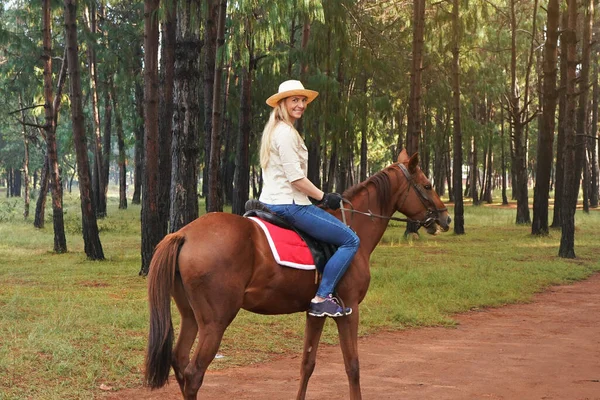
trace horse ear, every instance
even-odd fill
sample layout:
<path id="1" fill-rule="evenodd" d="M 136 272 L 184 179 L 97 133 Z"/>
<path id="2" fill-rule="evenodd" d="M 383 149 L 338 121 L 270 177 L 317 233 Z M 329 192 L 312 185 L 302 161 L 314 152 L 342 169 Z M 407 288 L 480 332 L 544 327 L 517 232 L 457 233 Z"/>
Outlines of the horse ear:
<path id="1" fill-rule="evenodd" d="M 419 163 L 419 158 L 418 153 L 415 153 L 410 159 L 409 161 L 408 168 L 411 173 L 414 173 Z"/>
<path id="2" fill-rule="evenodd" d="M 409 160 L 409 157 L 407 152 L 404 148 L 400 153 L 398 157 L 397 162 L 402 163 L 403 163 Z"/>

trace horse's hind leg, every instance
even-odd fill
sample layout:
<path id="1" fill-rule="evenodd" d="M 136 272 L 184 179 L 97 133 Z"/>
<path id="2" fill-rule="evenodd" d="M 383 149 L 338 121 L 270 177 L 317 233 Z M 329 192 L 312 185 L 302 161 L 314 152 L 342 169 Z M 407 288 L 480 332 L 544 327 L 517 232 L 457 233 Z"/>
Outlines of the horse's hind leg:
<path id="1" fill-rule="evenodd" d="M 348 316 L 335 319 L 338 329 L 339 338 L 349 384 L 350 394 L 350 400 L 361 400 L 360 377 L 360 370 L 359 365 L 357 340 L 359 315 L 358 314 L 358 306 L 354 304 L 353 308 L 354 312 Z"/>
<path id="2" fill-rule="evenodd" d="M 196 400 L 197 393 L 203 382 L 205 372 L 217 353 L 221 341 L 226 328 L 228 324 L 224 325 L 214 322 L 200 327 L 198 342 L 196 349 L 191 361 L 186 368 L 184 374 L 185 383 L 183 393 L 185 400 Z"/>
<path id="3" fill-rule="evenodd" d="M 184 394 L 184 369 L 188 366 L 190 358 L 190 352 L 198 331 L 198 327 L 193 310 L 185 294 L 181 279 L 175 279 L 173 294 L 175 302 L 181 315 L 181 326 L 179 335 L 174 350 L 172 358 L 172 364 L 175 375 L 181 389 Z"/>
<path id="4" fill-rule="evenodd" d="M 308 382 L 314 370 L 318 345 L 326 318 L 313 317 L 307 315 L 305 330 L 305 336 L 303 353 L 302 358 L 300 385 L 297 396 L 297 400 L 305 400 Z"/>

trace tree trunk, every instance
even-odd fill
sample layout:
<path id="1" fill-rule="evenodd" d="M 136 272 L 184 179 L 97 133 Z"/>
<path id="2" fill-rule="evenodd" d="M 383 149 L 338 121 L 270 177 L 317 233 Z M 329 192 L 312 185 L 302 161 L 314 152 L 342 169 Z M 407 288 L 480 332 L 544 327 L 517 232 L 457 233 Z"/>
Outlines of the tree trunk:
<path id="1" fill-rule="evenodd" d="M 76 19 L 77 13 L 77 6 L 75 0 L 65 0 L 65 19 L 67 55 L 69 68 L 71 107 L 73 136 L 77 157 L 82 219 L 82 229 L 85 252 L 88 258 L 94 260 L 103 260 L 104 256 L 100 240 L 95 211 L 91 190 L 90 171 L 86 140 L 82 102 L 81 80 L 79 66 L 77 31 Z M 63 188 L 58 176 L 58 171 L 54 171 L 53 186 Z"/>
<path id="2" fill-rule="evenodd" d="M 118 149 L 119 157 L 118 155 L 119 178 L 119 209 L 127 209 L 128 206 L 127 201 L 127 158 L 124 141 L 124 134 L 121 113 L 119 106 L 113 81 L 111 81 L 111 85 L 110 87 L 115 117 Z"/>
<path id="3" fill-rule="evenodd" d="M 213 106 L 216 50 L 217 32 L 217 22 L 219 10 L 219 0 L 207 0 L 206 5 L 206 12 L 204 35 L 204 101 L 204 164 L 202 186 L 202 194 L 206 199 L 206 211 L 210 210 L 209 185 L 211 151 Z"/>
<path id="4" fill-rule="evenodd" d="M 453 43 L 452 52 L 453 56 L 452 63 L 452 79 L 453 101 L 453 134 L 454 138 L 453 151 L 453 176 L 452 181 L 455 207 L 454 208 L 454 234 L 465 234 L 464 223 L 464 209 L 462 189 L 462 167 L 463 163 L 462 148 L 462 137 L 460 107 L 460 66 L 459 59 L 460 53 L 459 0 L 453 0 L 452 18 L 453 34 Z"/>
<path id="5" fill-rule="evenodd" d="M 199 17 L 200 3 L 190 0 L 185 0 L 180 3 L 177 17 L 178 21 L 176 34 L 173 109 L 173 126 L 172 149 L 171 153 L 172 161 L 170 200 L 170 231 L 175 232 L 198 217 L 197 162 L 199 152 L 198 133 L 200 129 L 200 123 L 199 119 L 200 109 L 199 101 L 200 97 L 200 56 L 201 52 L 200 31 L 198 24 L 194 23 Z"/>
<path id="6" fill-rule="evenodd" d="M 53 228 L 54 232 L 54 251 L 57 253 L 63 253 L 67 251 L 67 246 L 64 228 L 63 201 L 63 190 L 58 163 L 58 159 L 56 137 L 56 125 L 58 109 L 60 99 L 52 99 L 52 33 L 51 4 L 49 0 L 44 0 L 43 5 L 44 14 L 43 18 L 44 32 L 44 86 L 45 130 L 47 149 L 46 173 L 52 183 Z M 59 76 L 59 81 L 57 97 L 62 97 L 62 82 L 64 82 L 64 75 L 66 60 L 63 59 L 63 62 Z M 41 212 L 40 219 L 36 222 L 41 223 L 40 227 L 44 226 L 45 191 L 44 198 L 40 204 Z M 48 177 L 46 177 L 46 189 L 48 186 Z"/>
<path id="7" fill-rule="evenodd" d="M 251 94 L 252 74 L 255 64 L 253 51 L 254 45 L 251 26 L 253 22 L 248 18 L 246 21 L 246 29 L 245 44 L 249 53 L 249 65 L 242 68 L 241 77 L 239 128 L 237 139 L 235 165 L 233 197 L 232 212 L 241 215 L 245 212 L 244 207 L 245 203 L 248 199 L 249 188 L 248 184 L 249 180 L 249 143 L 252 125 L 251 124 Z"/>
<path id="8" fill-rule="evenodd" d="M 96 38 L 97 30 L 95 1 L 90 2 L 89 17 L 89 25 L 87 28 L 90 33 L 91 41 L 88 45 L 88 65 L 90 77 L 90 94 L 92 106 L 92 112 L 94 135 L 94 167 L 92 173 L 93 194 L 94 196 L 97 217 L 102 218 L 106 216 L 106 206 L 105 187 L 107 182 L 104 182 L 103 175 L 104 167 L 102 144 L 102 138 L 100 128 L 100 123 L 98 97 L 98 84 L 96 54 Z"/>
<path id="9" fill-rule="evenodd" d="M 223 211 L 223 202 L 221 190 L 221 182 L 219 170 L 221 155 L 220 149 L 221 143 L 220 120 L 222 112 L 220 103 L 223 62 L 224 55 L 220 53 L 220 59 L 215 64 L 213 93 L 212 100 L 212 108 L 211 139 L 209 171 L 209 193 L 207 202 L 209 205 L 207 209 L 208 212 Z M 216 52 L 218 55 L 224 44 L 224 37 L 225 23 L 227 4 L 227 0 L 220 0 L 219 9 L 217 31 L 217 45 Z"/>
<path id="10" fill-rule="evenodd" d="M 562 226 L 559 256 L 565 258 L 575 258 L 574 243 L 575 219 L 575 213 L 577 201 L 577 190 L 579 186 L 578 182 L 575 151 L 576 129 L 575 105 L 576 99 L 576 83 L 577 53 L 576 49 L 577 41 L 576 29 L 577 21 L 577 0 L 567 0 L 567 6 L 568 24 L 561 37 L 561 45 L 566 45 L 567 59 L 567 74 L 565 122 L 564 172 L 564 180 L 562 210 Z"/>
<path id="11" fill-rule="evenodd" d="M 165 3 L 166 13 L 166 20 L 163 24 L 163 43 L 161 47 L 161 64 L 162 62 L 160 92 L 159 148 L 164 150 L 159 151 L 159 184 L 158 195 L 160 227 L 162 235 L 169 233 L 172 160 L 171 152 L 172 146 L 174 107 L 174 101 L 173 97 L 174 83 L 175 56 L 177 36 L 177 19 L 178 1 Z M 193 169 L 197 169 L 194 164 Z M 198 70 L 194 76 L 198 74 Z"/>
<path id="12" fill-rule="evenodd" d="M 106 205 L 108 193 L 110 166 L 111 143 L 112 129 L 112 95 L 109 88 L 112 86 L 112 77 L 109 77 L 104 88 L 104 121 L 103 144 L 102 148 L 103 152 L 103 161 L 102 180 L 104 184 L 103 188 L 104 190 L 101 194 L 101 196 L 104 200 L 105 214 L 106 216 Z"/>
<path id="13" fill-rule="evenodd" d="M 553 143 L 555 127 L 556 104 L 558 95 L 556 89 L 557 67 L 557 50 L 559 19 L 559 0 L 549 0 L 547 12 L 548 16 L 546 33 L 547 37 L 544 49 L 543 103 L 541 126 L 538 133 L 536 180 L 534 192 L 532 235 L 545 235 L 549 234 L 548 221 L 548 212 L 549 206 L 548 202 L 550 178 L 552 163 Z"/>
<path id="14" fill-rule="evenodd" d="M 144 74 L 145 144 L 144 173 L 141 218 L 142 244 L 141 248 L 142 262 L 140 274 L 147 275 L 151 259 L 155 248 L 163 236 L 159 227 L 158 192 L 158 161 L 159 157 L 158 126 L 159 111 L 158 92 L 158 58 L 159 36 L 159 23 L 158 18 L 159 0 L 144 0 Z"/>
<path id="15" fill-rule="evenodd" d="M 582 44 L 582 54 L 580 71 L 578 79 L 579 85 L 579 103 L 577 111 L 577 117 L 575 142 L 576 150 L 576 174 L 575 178 L 577 183 L 576 192 L 579 193 L 579 183 L 583 174 L 583 210 L 589 213 L 589 180 L 587 154 L 588 110 L 589 85 L 592 32 L 592 19 L 594 7 L 592 0 L 584 0 L 585 14 L 584 16 Z"/>
<path id="16" fill-rule="evenodd" d="M 565 171 L 564 173 L 565 163 L 564 158 L 565 154 L 566 116 L 567 94 L 566 95 L 567 77 L 567 46 L 561 42 L 560 49 L 560 78 L 559 87 L 562 88 L 559 92 L 558 109 L 558 121 L 556 165 L 555 180 L 555 195 L 553 219 L 551 227 L 558 228 L 562 226 L 562 218 L 564 185 Z M 564 32 L 567 28 L 568 20 L 568 15 L 565 11 L 561 18 L 561 24 L 560 31 Z"/>

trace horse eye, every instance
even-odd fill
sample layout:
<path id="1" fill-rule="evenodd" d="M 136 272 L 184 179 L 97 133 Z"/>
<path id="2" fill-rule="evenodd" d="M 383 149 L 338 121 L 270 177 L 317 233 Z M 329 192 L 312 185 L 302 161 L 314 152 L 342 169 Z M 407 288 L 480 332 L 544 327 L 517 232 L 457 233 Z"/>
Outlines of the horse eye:
<path id="1" fill-rule="evenodd" d="M 424 185 L 424 187 L 426 190 L 430 190 L 432 189 L 432 185 L 431 184 L 428 184 Z"/>

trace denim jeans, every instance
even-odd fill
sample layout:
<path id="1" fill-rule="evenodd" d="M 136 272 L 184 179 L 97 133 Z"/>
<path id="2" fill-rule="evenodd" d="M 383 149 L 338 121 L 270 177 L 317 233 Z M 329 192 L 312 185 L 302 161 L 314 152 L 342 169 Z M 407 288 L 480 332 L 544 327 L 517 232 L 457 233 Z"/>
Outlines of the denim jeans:
<path id="1" fill-rule="evenodd" d="M 349 227 L 333 216 L 320 208 L 313 205 L 298 205 L 294 204 L 278 205 L 266 204 L 272 211 L 285 219 L 296 228 L 305 232 L 318 240 L 338 246 L 337 250 L 324 267 L 322 279 L 317 291 L 316 295 L 320 297 L 326 297 L 334 292 L 335 287 L 349 266 L 360 244 L 359 238 Z"/>

